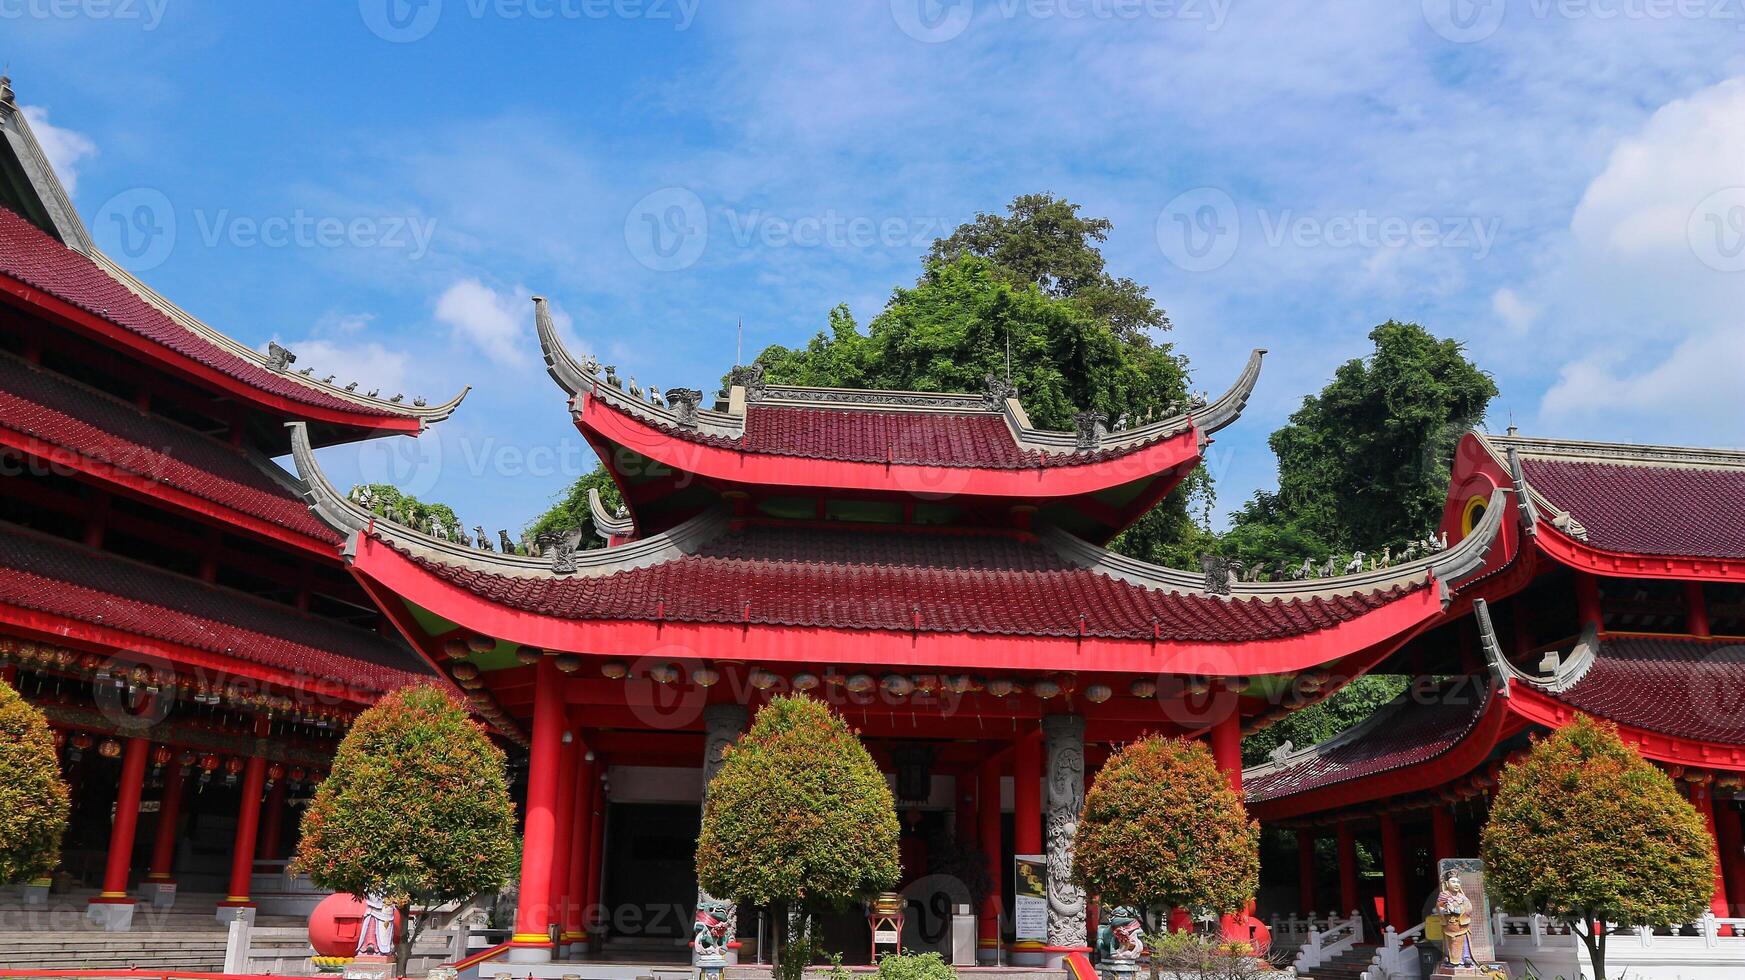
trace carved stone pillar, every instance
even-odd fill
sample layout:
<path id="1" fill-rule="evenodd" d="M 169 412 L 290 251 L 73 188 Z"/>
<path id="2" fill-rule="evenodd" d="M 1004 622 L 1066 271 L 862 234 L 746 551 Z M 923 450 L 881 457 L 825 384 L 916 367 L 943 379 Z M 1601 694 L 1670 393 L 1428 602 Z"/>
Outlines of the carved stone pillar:
<path id="1" fill-rule="evenodd" d="M 1045 843 L 1047 859 L 1048 927 L 1049 960 L 1051 965 L 1064 958 L 1063 951 L 1087 948 L 1086 899 L 1083 890 L 1072 883 L 1073 840 L 1084 801 L 1085 764 L 1083 742 L 1085 719 L 1074 715 L 1053 715 L 1042 720 L 1046 743 Z"/>
<path id="2" fill-rule="evenodd" d="M 749 712 L 745 706 L 734 704 L 709 705 L 704 709 L 705 749 L 702 771 L 704 801 L 706 801 L 709 784 L 722 767 L 725 751 L 735 743 L 747 727 Z M 698 901 L 699 919 L 704 910 L 721 907 L 721 903 L 698 886 Z M 729 944 L 734 943 L 737 932 L 737 907 L 726 913 L 728 924 L 726 937 Z M 730 950 L 728 957 L 730 965 L 736 963 L 738 955 Z M 697 966 L 697 951 L 693 945 L 693 963 Z"/>

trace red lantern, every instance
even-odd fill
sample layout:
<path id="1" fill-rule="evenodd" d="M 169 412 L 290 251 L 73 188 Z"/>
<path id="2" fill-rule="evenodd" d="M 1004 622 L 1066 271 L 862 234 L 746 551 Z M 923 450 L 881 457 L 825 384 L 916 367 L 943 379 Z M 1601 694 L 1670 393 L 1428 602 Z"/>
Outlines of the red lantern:
<path id="1" fill-rule="evenodd" d="M 228 775 L 234 776 L 240 774 L 246 765 L 241 757 L 229 757 L 225 763 L 225 768 Z"/>
<path id="2" fill-rule="evenodd" d="M 58 750 L 64 748 L 67 741 L 67 735 L 65 731 L 60 729 L 53 729 L 54 744 Z"/>
<path id="3" fill-rule="evenodd" d="M 152 758 L 153 765 L 160 768 L 168 765 L 174 756 L 173 750 L 168 746 L 160 744 L 153 749 Z"/>
<path id="4" fill-rule="evenodd" d="M 283 765 L 276 763 L 272 763 L 267 769 L 266 773 L 268 785 L 274 784 L 284 776 L 285 772 Z"/>
<path id="5" fill-rule="evenodd" d="M 112 738 L 105 738 L 98 748 L 99 754 L 105 758 L 116 758 L 121 754 L 122 748 L 119 742 Z"/>
<path id="6" fill-rule="evenodd" d="M 202 769 L 208 772 L 214 771 L 220 766 L 221 762 L 220 757 L 212 753 L 208 753 L 200 758 L 200 765 Z"/>
<path id="7" fill-rule="evenodd" d="M 74 748 L 81 751 L 88 750 L 94 743 L 93 737 L 84 733 L 79 733 L 73 737 L 72 742 Z"/>
<path id="8" fill-rule="evenodd" d="M 290 772 L 290 778 L 296 782 L 301 782 L 306 778 L 307 774 L 305 769 L 301 767 L 294 767 Z"/>

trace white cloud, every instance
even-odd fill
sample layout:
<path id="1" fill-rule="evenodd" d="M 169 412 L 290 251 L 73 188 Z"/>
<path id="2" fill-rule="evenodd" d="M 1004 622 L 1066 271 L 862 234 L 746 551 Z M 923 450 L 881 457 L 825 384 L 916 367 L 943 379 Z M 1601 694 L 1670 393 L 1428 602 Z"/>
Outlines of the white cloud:
<path id="1" fill-rule="evenodd" d="M 471 343 L 499 365 L 520 366 L 529 363 L 532 339 L 527 328 L 533 316 L 532 306 L 525 291 L 503 292 L 493 289 L 475 278 L 467 278 L 452 283 L 437 300 L 435 314 L 437 320 L 450 326 L 456 337 Z"/>
<path id="2" fill-rule="evenodd" d="M 1632 372 L 1633 363 L 1599 355 L 1569 364 L 1543 398 L 1542 412 L 1549 420 L 1582 428 L 1582 434 L 1607 434 L 1616 439 L 1628 431 L 1630 438 L 1653 439 L 1668 426 L 1677 425 L 1688 441 L 1693 437 L 1735 444 L 1745 437 L 1739 426 L 1738 383 L 1745 374 L 1745 330 L 1721 330 L 1695 336 L 1678 345 L 1663 360 Z"/>
<path id="3" fill-rule="evenodd" d="M 50 124 L 47 110 L 38 106 L 24 106 L 22 111 L 34 135 L 69 196 L 76 193 L 79 162 L 97 154 L 97 146 L 89 137 L 73 130 Z"/>
<path id="4" fill-rule="evenodd" d="M 336 341 L 325 337 L 311 337 L 298 340 L 279 341 L 297 356 L 296 369 L 313 368 L 313 377 L 322 378 L 337 374 L 335 383 L 343 385 L 356 380 L 360 394 L 378 389 L 384 399 L 400 392 L 409 398 L 425 393 L 407 391 L 407 384 L 411 377 L 409 352 L 400 348 L 390 348 L 378 342 L 349 343 Z"/>
<path id="5" fill-rule="evenodd" d="M 1511 331 L 1517 335 L 1526 333 L 1540 314 L 1540 307 L 1525 300 L 1513 288 L 1505 287 L 1498 289 L 1493 293 L 1491 301 L 1492 309 Z"/>

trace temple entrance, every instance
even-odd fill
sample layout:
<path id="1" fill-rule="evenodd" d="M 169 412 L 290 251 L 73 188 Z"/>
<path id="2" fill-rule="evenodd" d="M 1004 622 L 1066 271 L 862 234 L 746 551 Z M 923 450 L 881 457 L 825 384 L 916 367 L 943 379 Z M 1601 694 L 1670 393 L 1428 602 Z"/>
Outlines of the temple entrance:
<path id="1" fill-rule="evenodd" d="M 694 856 L 700 816 L 698 806 L 685 804 L 611 803 L 608 808 L 608 831 L 603 902 L 614 947 L 622 953 L 648 959 L 685 959 L 695 908 L 696 878 Z"/>

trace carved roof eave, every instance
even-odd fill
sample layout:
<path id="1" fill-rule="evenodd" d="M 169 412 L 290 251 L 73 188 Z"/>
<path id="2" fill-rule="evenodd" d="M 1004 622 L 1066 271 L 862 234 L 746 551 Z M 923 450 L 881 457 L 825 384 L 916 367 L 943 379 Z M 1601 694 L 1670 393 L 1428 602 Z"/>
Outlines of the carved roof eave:
<path id="1" fill-rule="evenodd" d="M 600 537 L 608 539 L 614 536 L 626 537 L 634 533 L 634 520 L 628 516 L 621 517 L 607 511 L 598 488 L 590 488 L 587 495 L 590 512 L 596 532 Z"/>
<path id="2" fill-rule="evenodd" d="M 1525 444 L 1538 442 L 1517 437 L 1499 437 L 1473 430 L 1474 435 L 1496 463 L 1509 474 L 1518 492 L 1524 489 L 1526 496 L 1518 505 L 1527 521 L 1525 529 L 1529 535 L 1536 535 L 1537 523 L 1545 512 L 1552 515 L 1551 524 L 1576 540 L 1586 542 L 1588 531 L 1571 512 L 1558 506 L 1528 481 L 1520 464 L 1521 450 Z M 1528 449 L 1526 455 L 1540 455 Z M 1590 457 L 1582 457 L 1588 461 L 1600 461 Z"/>
<path id="3" fill-rule="evenodd" d="M 594 577 L 657 564 L 693 553 L 699 545 L 724 531 L 729 519 L 725 509 L 706 512 L 662 533 L 615 547 L 576 551 L 569 557 L 575 572 L 554 572 L 551 558 L 541 555 L 512 555 L 476 549 L 431 536 L 370 511 L 340 492 L 328 479 L 316 461 L 304 422 L 289 422 L 293 458 L 304 487 L 303 495 L 313 514 L 348 538 L 346 548 L 355 555 L 355 537 L 366 533 L 414 556 L 439 564 L 497 575 L 530 578 Z"/>
<path id="4" fill-rule="evenodd" d="M 1500 459 L 1510 447 L 1529 457 L 1666 468 L 1745 469 L 1745 451 L 1661 445 L 1558 439 L 1513 435 L 1476 433 Z"/>
<path id="5" fill-rule="evenodd" d="M 1446 550 L 1402 564 L 1336 577 L 1285 582 L 1232 582 L 1229 600 L 1287 601 L 1368 593 L 1434 581 L 1440 590 L 1439 598 L 1444 608 L 1452 601 L 1454 589 L 1481 572 L 1501 533 L 1506 511 L 1506 490 L 1496 489 L 1482 519 L 1470 535 Z M 1040 529 L 1040 537 L 1067 561 L 1141 587 L 1183 594 L 1206 594 L 1204 573 L 1169 568 L 1119 554 L 1090 543 L 1054 526 Z"/>
<path id="6" fill-rule="evenodd" d="M 23 112 L 16 104 L 8 86 L 4 98 L 0 98 L 0 132 L 17 160 L 41 206 L 53 226 L 52 232 L 64 245 L 86 253 L 94 250 L 92 240 L 63 186 L 33 133 Z"/>
<path id="7" fill-rule="evenodd" d="M 1485 599 L 1474 599 L 1473 607 L 1481 650 L 1486 658 L 1491 674 L 1506 697 L 1511 684 L 1518 682 L 1551 694 L 1560 694 L 1575 686 L 1584 678 L 1594 663 L 1601 646 L 1596 624 L 1587 624 L 1575 645 L 1560 661 L 1559 666 L 1548 676 L 1528 672 L 1514 665 L 1506 656 L 1499 640 Z"/>
<path id="8" fill-rule="evenodd" d="M 1261 372 L 1262 360 L 1267 351 L 1262 347 L 1252 351 L 1243 370 L 1232 386 L 1223 396 L 1191 415 L 1193 421 L 1200 433 L 1202 448 L 1206 438 L 1231 424 L 1239 418 L 1256 386 Z"/>

